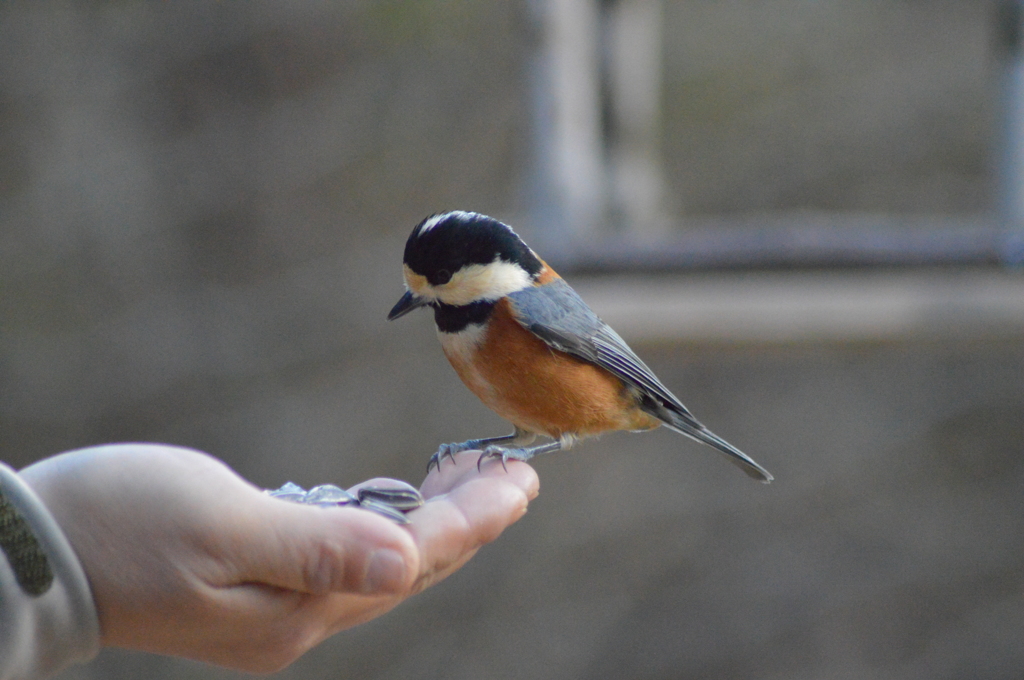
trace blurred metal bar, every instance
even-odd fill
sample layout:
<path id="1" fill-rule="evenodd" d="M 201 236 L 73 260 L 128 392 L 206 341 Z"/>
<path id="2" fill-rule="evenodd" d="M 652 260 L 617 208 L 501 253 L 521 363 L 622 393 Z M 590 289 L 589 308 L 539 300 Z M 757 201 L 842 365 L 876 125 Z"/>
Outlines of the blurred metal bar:
<path id="1" fill-rule="evenodd" d="M 1002 261 L 1005 230 L 1000 221 L 980 219 L 973 221 L 952 219 L 941 216 L 901 217 L 897 216 L 810 214 L 797 213 L 712 220 L 688 221 L 685 229 L 655 241 L 638 240 L 627 234 L 616 234 L 579 243 L 547 259 L 556 267 L 575 271 L 660 270 L 677 269 L 704 270 L 730 268 L 784 269 L 889 265 L 996 264 Z"/>
<path id="2" fill-rule="evenodd" d="M 537 148 L 528 236 L 554 265 L 575 270 L 753 268 L 779 269 L 882 265 L 987 264 L 1024 265 L 1024 0 L 1002 0 L 996 25 L 1001 35 L 1003 122 L 999 168 L 999 202 L 990 215 L 960 220 L 943 215 L 921 216 L 796 213 L 702 219 L 686 218 L 685 225 L 673 224 L 663 213 L 663 183 L 658 155 L 661 75 L 661 0 L 534 0 L 533 7 L 542 27 L 543 47 L 536 71 Z"/>
<path id="3" fill-rule="evenodd" d="M 1002 51 L 1003 71 L 1002 100 L 1003 108 L 1003 136 L 1000 163 L 1000 211 L 1006 226 L 1006 234 L 1001 250 L 1001 259 L 1009 265 L 1024 265 L 1024 45 L 1024 0 L 1009 0 L 1001 3 L 998 27 Z"/>

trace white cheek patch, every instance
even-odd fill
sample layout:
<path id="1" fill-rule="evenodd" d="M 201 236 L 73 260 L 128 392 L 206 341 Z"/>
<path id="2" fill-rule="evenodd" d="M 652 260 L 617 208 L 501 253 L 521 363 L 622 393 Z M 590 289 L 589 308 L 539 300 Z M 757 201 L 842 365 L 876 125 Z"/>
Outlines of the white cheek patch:
<path id="1" fill-rule="evenodd" d="M 414 295 L 431 300 L 436 299 L 436 295 L 424 276 L 417 274 L 411 270 L 408 265 L 403 264 L 403 272 L 407 287 Z"/>
<path id="2" fill-rule="evenodd" d="M 472 265 L 464 267 L 455 273 L 448 285 L 433 288 L 432 291 L 441 302 L 455 306 L 461 306 L 481 301 L 495 301 L 511 293 L 522 290 L 532 285 L 532 281 L 528 273 L 519 265 L 497 259 L 486 265 Z"/>

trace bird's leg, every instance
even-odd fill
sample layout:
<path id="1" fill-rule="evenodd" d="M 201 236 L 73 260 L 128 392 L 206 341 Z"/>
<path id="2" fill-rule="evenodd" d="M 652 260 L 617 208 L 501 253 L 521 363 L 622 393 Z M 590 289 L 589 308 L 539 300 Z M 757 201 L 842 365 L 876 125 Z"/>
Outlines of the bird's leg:
<path id="1" fill-rule="evenodd" d="M 432 467 L 436 465 L 439 471 L 441 461 L 446 457 L 450 458 L 454 464 L 454 454 L 469 450 L 485 450 L 493 448 L 500 449 L 504 446 L 518 446 L 530 444 L 537 436 L 533 433 L 522 429 L 517 426 L 512 434 L 497 437 L 468 440 L 464 442 L 442 444 L 437 451 L 433 454 L 428 462 L 427 470 L 429 474 Z"/>
<path id="2" fill-rule="evenodd" d="M 568 449 L 573 441 L 564 437 L 555 441 L 524 448 L 507 448 L 491 445 L 484 449 L 478 461 L 478 470 L 485 458 L 499 458 L 503 467 L 507 471 L 506 463 L 508 459 L 523 461 L 527 461 L 537 455 Z"/>

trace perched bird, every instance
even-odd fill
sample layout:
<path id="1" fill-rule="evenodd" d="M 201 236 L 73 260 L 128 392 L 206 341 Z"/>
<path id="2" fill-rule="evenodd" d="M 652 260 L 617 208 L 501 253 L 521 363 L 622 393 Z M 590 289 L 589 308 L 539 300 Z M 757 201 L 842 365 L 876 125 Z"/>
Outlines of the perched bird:
<path id="1" fill-rule="evenodd" d="M 429 461 L 428 468 L 463 450 L 482 450 L 478 465 L 486 458 L 528 460 L 537 455 L 569 448 L 577 440 L 614 430 L 645 431 L 662 425 L 722 452 L 750 476 L 766 483 L 774 477 L 749 457 L 704 427 L 643 363 L 614 330 L 604 323 L 554 270 L 538 257 L 509 226 L 480 213 L 454 211 L 429 216 L 415 227 L 405 246 L 403 271 L 407 290 L 387 316 L 392 321 L 424 305 L 432 308 L 443 351 L 464 384 L 491 409 L 514 424 L 516 430 L 510 435 L 442 445 Z M 555 441 L 531 446 L 539 433 Z"/>

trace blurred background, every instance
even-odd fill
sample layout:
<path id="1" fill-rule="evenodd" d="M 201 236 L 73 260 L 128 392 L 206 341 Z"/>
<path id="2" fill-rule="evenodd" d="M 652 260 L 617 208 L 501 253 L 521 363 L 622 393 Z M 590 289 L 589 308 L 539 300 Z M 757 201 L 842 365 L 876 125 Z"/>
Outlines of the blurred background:
<path id="1" fill-rule="evenodd" d="M 411 227 L 428 214 L 457 207 L 507 220 L 582 293 L 703 421 L 775 473 L 773 485 L 758 486 L 712 452 L 668 431 L 611 435 L 536 463 L 543 489 L 528 515 L 453 577 L 381 619 L 332 638 L 275 678 L 1020 678 L 1024 673 L 1024 235 L 1024 97 L 1017 4 L 982 0 L 759 0 L 755 2 L 528 0 L 494 3 L 459 0 L 278 1 L 274 2 L 0 2 L 0 458 L 17 467 L 64 450 L 111 441 L 162 441 L 208 450 L 259 486 L 343 484 L 382 474 L 420 483 L 427 459 L 440 443 L 505 433 L 509 426 L 476 401 L 445 362 L 426 312 L 387 325 L 384 315 L 402 292 L 401 251 Z M 154 655 L 109 650 L 60 678 L 236 678 L 241 674 Z"/>

